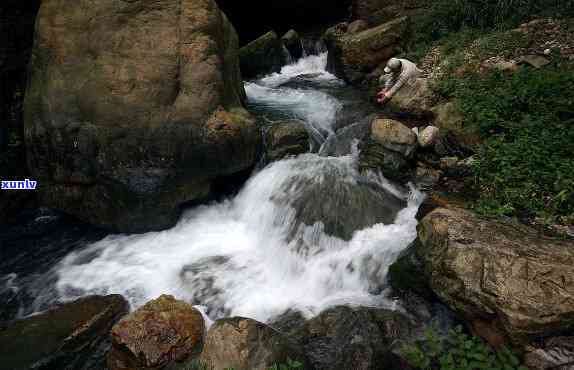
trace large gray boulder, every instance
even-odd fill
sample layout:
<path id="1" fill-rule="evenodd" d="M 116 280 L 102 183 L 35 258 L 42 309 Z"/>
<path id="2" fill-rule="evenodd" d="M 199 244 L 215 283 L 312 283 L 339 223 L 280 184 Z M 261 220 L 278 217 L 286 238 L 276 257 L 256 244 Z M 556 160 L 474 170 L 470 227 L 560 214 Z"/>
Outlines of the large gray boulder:
<path id="1" fill-rule="evenodd" d="M 124 232 L 140 232 L 170 227 L 176 222 L 183 202 L 200 200 L 208 195 L 214 179 L 244 170 L 255 163 L 260 134 L 254 121 L 242 106 L 245 94 L 239 69 L 238 42 L 235 30 L 213 0 L 120 1 L 112 0 L 54 0 L 42 2 L 36 25 L 36 37 L 30 68 L 30 79 L 25 102 L 25 132 L 29 166 L 33 176 L 39 181 L 39 194 L 43 205 L 62 210 L 92 224 Z"/>
<path id="2" fill-rule="evenodd" d="M 367 370 L 399 368 L 402 361 L 399 353 L 400 343 L 409 340 L 414 333 L 414 327 L 408 318 L 397 312 L 377 308 L 339 306 L 326 310 L 318 316 L 289 331 L 290 336 L 299 342 L 303 347 L 315 369 L 322 370 L 356 369 Z"/>
<path id="3" fill-rule="evenodd" d="M 409 176 L 408 170 L 410 169 L 409 160 L 412 159 L 417 148 L 417 137 L 414 132 L 399 121 L 388 119 L 376 119 L 372 122 L 370 135 L 362 142 L 359 163 L 361 170 L 365 170 L 382 171 L 383 175 L 391 180 L 402 181 Z"/>
<path id="4" fill-rule="evenodd" d="M 428 118 L 432 117 L 432 110 L 438 98 L 431 88 L 429 80 L 425 78 L 416 78 L 416 79 L 406 84 L 400 89 L 397 92 L 387 104 L 386 107 L 392 111 L 403 114 L 408 114 L 415 117 Z"/>
<path id="5" fill-rule="evenodd" d="M 129 309 L 128 303 L 122 296 L 116 295 L 108 296 L 90 296 L 54 308 L 42 313 L 15 322 L 6 328 L 0 328 L 0 365 L 1 369 L 20 370 L 36 369 L 55 370 L 66 369 L 89 370 L 102 369 L 105 365 L 105 354 L 110 348 L 108 333 L 111 328 Z"/>
<path id="6" fill-rule="evenodd" d="M 312 241 L 307 244 L 305 237 L 310 234 L 305 231 L 305 227 L 313 227 L 330 236 L 334 236 L 344 240 L 350 240 L 355 232 L 372 226 L 376 224 L 392 224 L 400 210 L 406 206 L 406 200 L 399 197 L 375 182 L 371 182 L 367 178 L 361 179 L 358 171 L 353 164 L 337 158 L 327 160 L 313 156 L 309 156 L 283 164 L 291 166 L 292 176 L 282 184 L 283 193 L 276 195 L 273 199 L 277 204 L 293 211 L 294 222 L 289 223 L 289 237 L 293 240 L 297 240 L 303 243 L 300 247 L 310 247 L 316 252 L 317 245 Z"/>
<path id="7" fill-rule="evenodd" d="M 340 26 L 335 29 L 328 30 L 324 37 L 329 51 L 328 70 L 348 82 L 357 83 L 363 80 L 369 73 L 392 57 L 400 52 L 401 48 L 407 37 L 408 25 L 408 17 L 402 17 L 373 28 L 356 33 L 344 33 Z"/>
<path id="8" fill-rule="evenodd" d="M 574 242 L 543 237 L 533 230 L 518 224 L 481 218 L 468 211 L 453 207 L 436 209 L 424 217 L 419 226 L 419 245 L 416 252 L 423 264 L 425 277 L 432 291 L 443 301 L 473 326 L 476 332 L 495 344 L 509 340 L 515 344 L 524 344 L 537 339 L 560 334 L 574 328 Z"/>

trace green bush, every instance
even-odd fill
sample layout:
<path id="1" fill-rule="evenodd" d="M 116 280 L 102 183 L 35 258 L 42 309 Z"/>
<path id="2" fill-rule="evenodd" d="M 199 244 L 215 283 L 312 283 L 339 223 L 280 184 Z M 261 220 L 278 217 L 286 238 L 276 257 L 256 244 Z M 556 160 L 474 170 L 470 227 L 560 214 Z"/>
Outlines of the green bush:
<path id="1" fill-rule="evenodd" d="M 402 350 L 403 355 L 410 365 L 419 369 L 428 370 L 476 370 L 480 369 L 499 370 L 528 370 L 520 365 L 520 361 L 509 349 L 505 348 L 499 351 L 495 352 L 479 338 L 465 334 L 460 326 L 450 331 L 446 337 L 441 339 L 437 336 L 432 328 L 428 329 L 425 333 L 425 340 L 421 343 L 417 343 L 406 345 Z"/>
<path id="2" fill-rule="evenodd" d="M 511 215 L 524 214 L 541 217 L 555 223 L 557 217 L 572 215 L 574 211 L 574 98 L 574 72 L 570 66 L 558 64 L 541 70 L 525 67 L 513 74 L 498 72 L 471 75 L 461 79 L 449 78 L 442 82 L 440 89 L 454 98 L 464 117 L 464 124 L 467 129 L 476 131 L 485 140 L 474 167 L 475 181 L 480 193 L 480 199 L 477 209 L 486 213 Z"/>

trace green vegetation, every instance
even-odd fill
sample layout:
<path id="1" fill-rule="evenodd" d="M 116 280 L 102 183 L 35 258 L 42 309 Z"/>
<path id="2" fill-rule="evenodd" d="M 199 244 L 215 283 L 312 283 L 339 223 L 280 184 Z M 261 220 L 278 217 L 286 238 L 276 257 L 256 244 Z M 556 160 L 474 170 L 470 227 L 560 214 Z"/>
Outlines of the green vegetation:
<path id="1" fill-rule="evenodd" d="M 574 14 L 574 5 L 571 1 L 557 0 L 437 0 L 433 2 L 433 16 L 436 20 L 435 27 L 444 32 L 457 31 L 464 27 L 468 27 L 486 30 L 498 27 L 511 27 L 530 18 L 535 15 L 542 16 L 553 16 L 558 15 L 563 17 L 569 14 Z"/>
<path id="2" fill-rule="evenodd" d="M 554 0 L 433 0 L 425 11 L 413 19 L 413 32 L 414 36 L 406 56 L 414 61 L 420 61 L 437 41 L 444 45 L 444 40 L 450 39 L 458 49 L 465 44 L 464 40 L 469 41 L 477 39 L 479 35 L 496 31 L 510 30 L 520 24 L 536 17 L 552 17 L 563 18 L 574 17 L 574 1 Z M 462 40 L 463 44 L 455 44 Z"/>
<path id="3" fill-rule="evenodd" d="M 508 60 L 522 56 L 534 41 L 535 35 L 509 31 L 522 23 L 536 18 L 552 16 L 557 17 L 562 34 L 558 37 L 570 38 L 574 27 L 574 1 L 546 0 L 436 0 L 430 6 L 430 10 L 415 20 L 415 36 L 406 56 L 420 63 L 433 46 L 439 55 L 441 71 L 433 87 L 444 100 L 452 100 L 464 118 L 463 126 L 472 137 L 480 138 L 483 144 L 477 150 L 473 179 L 469 182 L 473 193 L 470 198 L 477 198 L 475 209 L 481 213 L 492 216 L 518 216 L 524 219 L 540 218 L 544 223 L 574 223 L 574 95 L 574 63 L 560 57 L 557 49 L 552 51 L 552 64 L 543 68 L 521 67 L 515 72 L 503 72 L 482 67 L 481 63 L 493 57 Z"/>
<path id="4" fill-rule="evenodd" d="M 518 214 L 541 217 L 548 222 L 569 222 L 568 217 L 574 214 L 574 132 L 574 68 L 559 61 L 552 66 L 539 70 L 525 67 L 511 74 L 495 71 L 482 74 L 472 73 L 462 78 L 449 77 L 440 82 L 438 90 L 450 98 L 454 98 L 459 109 L 463 114 L 465 127 L 476 132 L 485 140 L 478 152 L 478 161 L 474 164 L 475 180 L 480 196 L 476 209 L 488 214 L 512 216 Z"/>
<path id="5" fill-rule="evenodd" d="M 519 359 L 507 348 L 495 352 L 479 338 L 465 334 L 460 326 L 450 331 L 447 337 L 440 339 L 432 328 L 426 329 L 424 342 L 407 345 L 401 351 L 411 366 L 425 370 L 475 370 L 479 369 L 500 370 L 526 370 L 526 368 L 520 365 Z"/>

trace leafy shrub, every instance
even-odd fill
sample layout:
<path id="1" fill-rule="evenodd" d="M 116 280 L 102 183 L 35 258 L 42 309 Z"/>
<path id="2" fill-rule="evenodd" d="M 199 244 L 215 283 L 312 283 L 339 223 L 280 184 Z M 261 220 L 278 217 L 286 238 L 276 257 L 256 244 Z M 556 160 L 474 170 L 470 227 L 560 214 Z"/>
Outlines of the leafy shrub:
<path id="1" fill-rule="evenodd" d="M 482 29 L 490 29 L 495 27 L 508 26 L 512 26 L 529 18 L 534 15 L 558 15 L 563 16 L 573 11 L 574 5 L 571 1 L 555 0 L 436 0 L 433 6 L 433 15 L 440 20 L 440 24 L 445 30 L 456 31 L 464 27 L 472 27 Z"/>
<path id="2" fill-rule="evenodd" d="M 520 361 L 509 349 L 505 348 L 499 351 L 495 352 L 479 338 L 465 334 L 459 325 L 453 330 L 451 330 L 446 338 L 441 339 L 437 336 L 432 328 L 426 330 L 424 342 L 407 345 L 402 349 L 402 353 L 410 364 L 410 365 L 423 370 L 475 370 L 479 369 L 500 370 L 528 370 L 520 365 Z"/>
<path id="3" fill-rule="evenodd" d="M 475 74 L 459 79 L 451 77 L 442 82 L 440 90 L 454 97 L 460 110 L 463 114 L 465 127 L 476 132 L 484 138 L 484 144 L 480 150 L 475 165 L 475 180 L 480 192 L 478 210 L 488 213 L 511 215 L 519 213 L 539 216 L 553 222 L 556 216 L 567 216 L 574 213 L 574 132 L 574 74 L 571 68 L 557 62 L 555 66 L 541 70 L 523 68 L 513 74 L 498 72 Z"/>

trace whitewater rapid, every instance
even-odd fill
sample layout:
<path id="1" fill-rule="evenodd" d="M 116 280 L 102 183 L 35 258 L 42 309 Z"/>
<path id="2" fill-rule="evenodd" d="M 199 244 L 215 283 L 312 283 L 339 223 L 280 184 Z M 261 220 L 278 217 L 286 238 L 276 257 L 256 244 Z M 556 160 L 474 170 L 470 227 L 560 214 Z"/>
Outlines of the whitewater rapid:
<path id="1" fill-rule="evenodd" d="M 342 157 L 321 157 L 315 154 L 307 154 L 273 163 L 254 174 L 239 193 L 232 199 L 195 208 L 186 212 L 176 226 L 169 230 L 138 235 L 112 235 L 67 255 L 56 268 L 58 278 L 56 288 L 60 299 L 67 300 L 90 294 L 123 294 L 134 309 L 162 294 L 170 294 L 202 307 L 212 319 L 227 316 L 244 316 L 266 321 L 288 310 L 297 310 L 310 317 L 331 306 L 343 303 L 392 307 L 393 301 L 383 292 L 373 292 L 373 280 L 384 284 L 388 267 L 416 236 L 416 213 L 422 199 L 421 194 L 412 188 L 408 194 L 394 188 L 383 177 L 377 180 L 380 186 L 408 200 L 407 206 L 399 212 L 394 223 L 389 225 L 378 224 L 356 232 L 350 240 L 346 241 L 324 233 L 321 223 L 299 226 L 295 234 L 291 231 L 297 221 L 295 211 L 289 200 L 297 195 L 299 182 L 311 187 L 324 181 L 327 174 L 336 173 L 338 180 L 352 185 L 362 178 L 357 169 L 357 151 Z M 246 84 L 246 90 L 251 104 L 287 111 L 305 123 L 311 132 L 318 132 L 324 137 L 333 133 L 332 127 L 342 103 L 335 98 L 321 91 L 281 88 L 282 84 L 302 74 L 310 75 L 320 83 L 341 84 L 336 78 L 325 71 L 326 54 L 310 56 L 293 65 L 287 66 L 279 73 Z M 298 247 L 302 239 L 312 248 L 304 253 Z M 322 201 L 337 202 L 337 194 L 328 194 Z"/>

